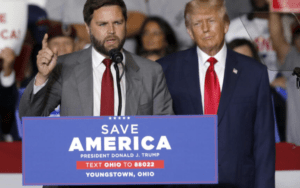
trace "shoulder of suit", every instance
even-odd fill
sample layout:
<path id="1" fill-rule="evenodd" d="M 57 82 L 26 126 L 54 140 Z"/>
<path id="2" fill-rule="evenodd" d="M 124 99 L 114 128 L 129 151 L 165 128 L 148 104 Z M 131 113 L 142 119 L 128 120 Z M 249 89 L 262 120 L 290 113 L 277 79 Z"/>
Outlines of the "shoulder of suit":
<path id="1" fill-rule="evenodd" d="M 176 52 L 168 55 L 162 58 L 157 61 L 158 62 L 161 64 L 168 63 L 172 63 L 170 62 L 174 63 L 174 62 L 179 60 L 180 61 L 188 56 L 194 51 L 196 51 L 195 47 L 185 50 Z"/>
<path id="2" fill-rule="evenodd" d="M 230 49 L 229 53 L 233 54 L 238 62 L 239 62 L 240 66 L 247 68 L 249 70 L 257 71 L 267 69 L 267 68 L 263 63 L 259 62 L 256 60 L 247 56 L 240 54 L 231 50 Z"/>
<path id="3" fill-rule="evenodd" d="M 171 67 L 170 64 L 173 67 L 177 67 L 177 65 L 182 65 L 183 61 L 187 60 L 188 61 L 190 60 L 188 59 L 195 57 L 193 56 L 197 55 L 195 46 L 192 48 L 185 50 L 176 52 L 166 56 L 162 58 L 157 61 L 163 68 L 164 72 L 170 67 Z"/>
<path id="4" fill-rule="evenodd" d="M 84 50 L 77 51 L 69 54 L 63 55 L 58 57 L 58 62 L 60 63 L 64 62 L 62 63 L 67 64 L 72 63 L 70 64 L 76 63 L 80 56 L 84 53 L 88 51 L 88 49 L 82 49 Z"/>

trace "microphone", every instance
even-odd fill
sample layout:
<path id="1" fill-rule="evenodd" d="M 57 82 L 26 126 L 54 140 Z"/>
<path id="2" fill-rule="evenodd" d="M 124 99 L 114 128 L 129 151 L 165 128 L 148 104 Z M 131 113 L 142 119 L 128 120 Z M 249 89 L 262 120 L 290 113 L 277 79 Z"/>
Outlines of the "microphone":
<path id="1" fill-rule="evenodd" d="M 123 72 L 119 78 L 119 82 L 121 80 L 124 74 L 125 67 L 123 63 L 122 64 L 123 58 L 123 54 L 117 49 L 113 49 L 109 51 L 109 55 L 112 61 L 116 63 L 115 65 L 119 64 L 119 63 L 121 64 L 123 68 Z"/>
<path id="2" fill-rule="evenodd" d="M 116 71 L 117 83 L 118 93 L 119 101 L 118 112 L 118 116 L 121 116 L 122 104 L 122 99 L 121 88 L 120 84 L 122 77 L 123 77 L 125 68 L 123 62 L 122 64 L 123 59 L 123 55 L 122 54 L 119 50 L 115 49 L 113 49 L 109 51 L 109 55 L 112 61 L 115 62 L 114 67 Z M 119 68 L 117 64 L 121 63 L 119 64 L 121 64 L 123 68 L 123 72 L 121 76 L 120 75 Z"/>
<path id="3" fill-rule="evenodd" d="M 112 61 L 118 63 L 116 64 L 121 63 L 122 63 L 123 59 L 123 55 L 122 54 L 119 50 L 115 49 L 113 49 L 109 51 L 109 56 L 111 57 Z"/>

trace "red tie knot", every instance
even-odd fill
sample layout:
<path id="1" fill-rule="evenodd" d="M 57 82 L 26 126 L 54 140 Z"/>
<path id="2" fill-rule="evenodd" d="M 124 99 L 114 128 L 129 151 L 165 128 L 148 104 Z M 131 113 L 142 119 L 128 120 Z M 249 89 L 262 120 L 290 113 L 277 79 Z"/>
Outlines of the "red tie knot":
<path id="1" fill-rule="evenodd" d="M 213 57 L 211 57 L 206 61 L 209 62 L 211 66 L 214 66 L 218 61 Z"/>
<path id="2" fill-rule="evenodd" d="M 111 64 L 112 64 L 112 60 L 107 58 L 103 60 L 103 64 L 108 68 L 110 68 Z"/>

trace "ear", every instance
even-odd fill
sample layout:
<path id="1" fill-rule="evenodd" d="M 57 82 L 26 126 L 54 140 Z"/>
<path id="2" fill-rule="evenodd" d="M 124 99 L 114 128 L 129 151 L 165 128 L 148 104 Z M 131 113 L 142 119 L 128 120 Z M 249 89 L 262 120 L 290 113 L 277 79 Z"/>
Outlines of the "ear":
<path id="1" fill-rule="evenodd" d="M 187 31 L 192 40 L 194 41 L 194 38 L 193 31 L 192 31 L 190 26 L 188 26 L 187 29 Z"/>
<path id="2" fill-rule="evenodd" d="M 90 35 L 90 28 L 85 22 L 86 29 L 88 34 Z"/>
<path id="3" fill-rule="evenodd" d="M 229 28 L 229 23 L 225 21 L 224 26 L 224 34 L 226 34 L 228 32 Z"/>

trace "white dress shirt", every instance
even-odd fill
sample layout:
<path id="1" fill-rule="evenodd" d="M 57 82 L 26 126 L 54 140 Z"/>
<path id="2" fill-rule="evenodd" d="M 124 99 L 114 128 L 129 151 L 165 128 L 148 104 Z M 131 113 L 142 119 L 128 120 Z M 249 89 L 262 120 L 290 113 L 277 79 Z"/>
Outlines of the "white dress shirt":
<path id="1" fill-rule="evenodd" d="M 102 77 L 106 69 L 106 66 L 105 66 L 102 61 L 106 58 L 98 52 L 93 47 L 92 50 L 92 55 L 93 75 L 93 105 L 94 103 L 93 111 L 93 115 L 96 116 L 100 116 L 101 91 Z M 119 103 L 117 84 L 116 76 L 116 72 L 114 66 L 114 62 L 111 66 L 111 70 L 114 82 L 114 115 L 117 116 Z M 120 83 L 122 96 L 122 106 L 121 115 L 124 116 L 125 114 L 126 89 L 125 80 L 125 73 L 122 78 Z M 123 68 L 120 64 L 118 65 L 120 72 L 120 77 L 123 72 Z M 123 59 L 124 57 L 123 63 L 125 67 L 125 57 L 123 52 Z"/>
<path id="2" fill-rule="evenodd" d="M 198 47 L 197 48 L 198 62 L 199 66 L 200 84 L 201 94 L 203 113 L 205 108 L 204 105 L 205 105 L 204 100 L 205 80 L 206 72 L 210 64 L 207 60 L 211 57 L 204 52 Z M 220 87 L 221 92 L 222 92 L 223 82 L 224 80 L 225 66 L 227 55 L 227 48 L 224 42 L 224 45 L 220 51 L 214 56 L 213 56 L 218 62 L 214 65 L 214 69 L 217 75 L 219 81 Z"/>
<path id="3" fill-rule="evenodd" d="M 92 46 L 92 57 L 93 79 L 93 115 L 96 116 L 100 116 L 101 96 L 101 90 L 102 78 L 106 68 L 102 61 L 106 58 L 98 52 Z M 119 101 L 117 84 L 116 75 L 116 71 L 114 67 L 114 62 L 111 66 L 111 70 L 114 82 L 114 116 L 117 116 L 118 114 Z M 126 95 L 125 72 L 121 80 L 120 84 L 122 99 L 122 103 L 121 116 L 125 116 Z M 35 94 L 41 89 L 45 86 L 48 81 L 48 79 L 43 85 L 39 86 L 34 85 L 33 93 Z M 123 68 L 122 65 L 118 64 L 120 75 L 121 76 L 123 72 Z M 125 67 L 125 56 L 123 52 L 123 63 Z"/>

